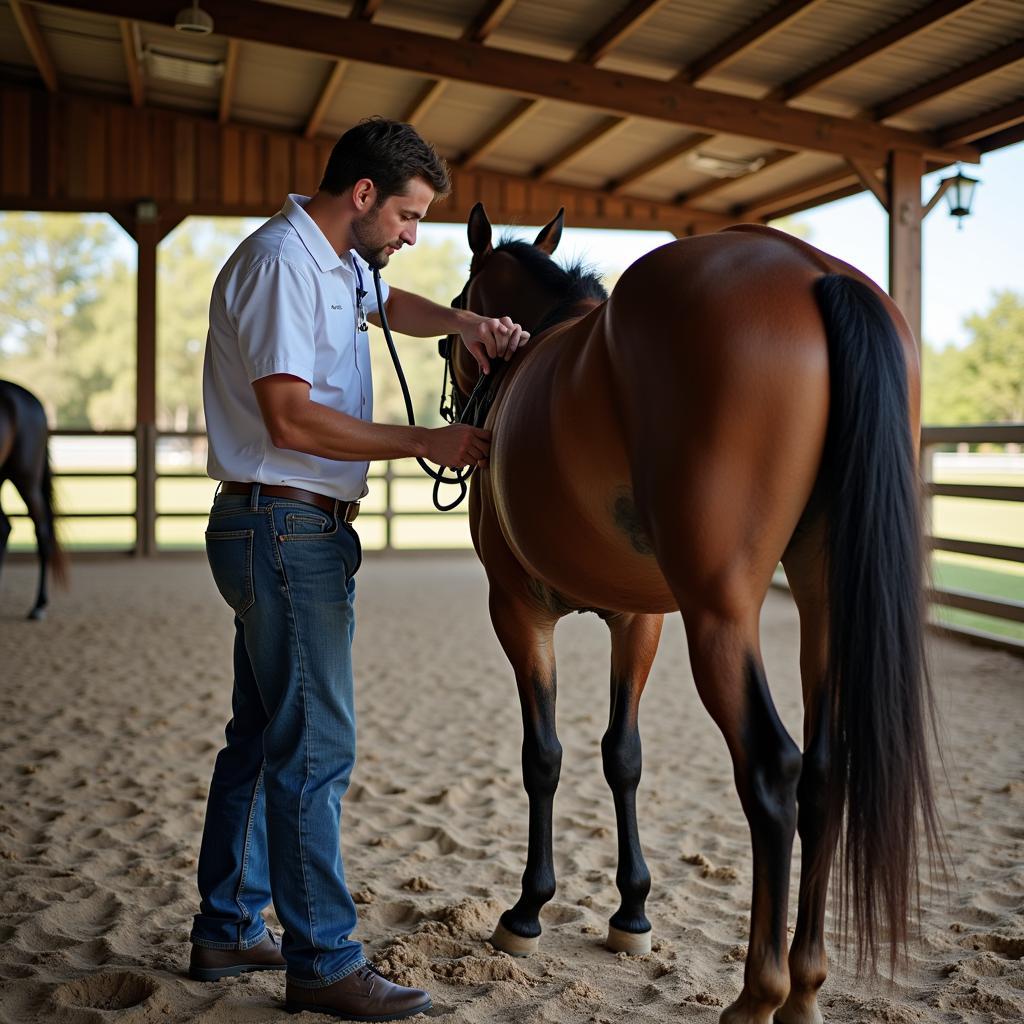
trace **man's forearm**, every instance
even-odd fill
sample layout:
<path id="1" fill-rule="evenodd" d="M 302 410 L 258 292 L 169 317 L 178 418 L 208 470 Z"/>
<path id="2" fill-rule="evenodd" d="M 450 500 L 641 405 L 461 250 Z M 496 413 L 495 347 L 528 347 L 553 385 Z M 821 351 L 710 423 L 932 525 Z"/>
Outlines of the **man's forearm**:
<path id="1" fill-rule="evenodd" d="M 308 401 L 297 405 L 272 434 L 271 440 L 276 447 L 298 451 L 317 456 L 342 461 L 361 461 L 384 460 L 426 455 L 426 428 L 368 422 L 337 411 L 314 401 Z"/>
<path id="2" fill-rule="evenodd" d="M 464 311 L 444 306 L 416 294 L 392 287 L 386 306 L 389 325 L 398 332 L 415 337 L 429 337 L 459 332 L 464 322 Z M 369 318 L 379 325 L 379 314 L 374 314 Z"/>

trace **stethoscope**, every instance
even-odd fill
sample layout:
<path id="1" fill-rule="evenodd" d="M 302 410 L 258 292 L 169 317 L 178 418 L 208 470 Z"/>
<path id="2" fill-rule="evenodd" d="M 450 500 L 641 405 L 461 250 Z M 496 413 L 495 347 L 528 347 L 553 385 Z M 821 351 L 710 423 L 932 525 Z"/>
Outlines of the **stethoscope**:
<path id="1" fill-rule="evenodd" d="M 468 481 L 476 467 L 454 469 L 448 467 L 452 475 L 445 475 L 445 469 L 435 470 L 422 458 L 417 455 L 416 459 L 423 471 L 435 481 L 432 496 L 435 508 L 439 511 L 448 511 L 457 507 L 468 494 Z M 374 268 L 372 272 L 378 311 L 384 335 L 401 388 L 405 404 L 409 425 L 415 426 L 414 411 L 410 393 L 388 322 L 382 292 L 379 270 Z M 357 330 L 368 333 L 368 328 L 363 301 L 367 293 L 363 286 L 363 279 L 358 260 L 353 255 L 353 264 L 357 280 Z M 463 414 L 457 422 L 462 423 L 473 407 L 475 399 L 488 377 L 482 372 L 463 410 Z M 455 500 L 447 504 L 440 501 L 440 487 L 444 485 L 458 485 L 460 490 Z"/>

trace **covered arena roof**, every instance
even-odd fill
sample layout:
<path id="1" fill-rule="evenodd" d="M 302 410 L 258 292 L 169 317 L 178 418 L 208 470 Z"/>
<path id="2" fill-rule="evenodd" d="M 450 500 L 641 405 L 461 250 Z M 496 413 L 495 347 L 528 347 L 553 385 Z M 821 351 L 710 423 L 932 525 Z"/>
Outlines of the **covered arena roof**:
<path id="1" fill-rule="evenodd" d="M 139 107 L 169 108 L 226 124 L 250 125 L 307 138 L 333 138 L 361 118 L 373 113 L 412 121 L 458 171 L 490 172 L 506 184 L 568 186 L 601 200 L 641 200 L 727 219 L 764 220 L 872 187 L 879 196 L 889 153 L 906 151 L 924 159 L 924 169 L 977 160 L 980 154 L 1024 139 L 1024 4 L 1017 0 L 545 0 L 201 0 L 215 25 L 212 35 L 185 34 L 170 27 L 189 0 L 65 0 L 58 2 L 0 1 L 0 75 L 10 83 L 44 82 L 50 93 L 104 96 Z"/>

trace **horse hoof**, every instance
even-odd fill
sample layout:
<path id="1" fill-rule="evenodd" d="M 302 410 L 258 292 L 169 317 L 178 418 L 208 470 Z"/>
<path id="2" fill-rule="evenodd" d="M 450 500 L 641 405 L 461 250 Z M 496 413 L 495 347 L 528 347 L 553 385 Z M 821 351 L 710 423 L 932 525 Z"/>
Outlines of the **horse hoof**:
<path id="1" fill-rule="evenodd" d="M 539 948 L 540 937 L 526 938 L 517 935 L 506 928 L 499 922 L 489 941 L 496 948 L 510 955 L 518 957 L 524 957 L 537 952 Z"/>
<path id="2" fill-rule="evenodd" d="M 606 941 L 607 948 L 616 953 L 623 952 L 631 956 L 642 956 L 651 952 L 652 944 L 652 932 L 634 933 L 624 931 L 613 926 L 609 925 L 608 934 Z"/>
<path id="3" fill-rule="evenodd" d="M 41 621 L 45 619 L 47 615 L 47 610 L 44 608 L 36 608 L 31 611 L 27 617 L 27 621 Z"/>

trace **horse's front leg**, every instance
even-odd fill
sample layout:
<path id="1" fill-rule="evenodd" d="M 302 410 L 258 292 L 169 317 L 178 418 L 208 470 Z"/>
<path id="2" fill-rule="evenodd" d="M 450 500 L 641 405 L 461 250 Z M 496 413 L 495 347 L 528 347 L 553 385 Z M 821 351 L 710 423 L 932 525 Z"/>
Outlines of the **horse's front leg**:
<path id="1" fill-rule="evenodd" d="M 617 614 L 606 619 L 612 639 L 611 677 L 611 703 L 609 723 L 601 744 L 604 774 L 613 796 L 616 814 L 618 846 L 618 866 L 616 882 L 621 898 L 620 906 L 610 920 L 606 945 L 613 951 L 641 955 L 651 951 L 651 926 L 645 914 L 645 905 L 651 882 L 639 839 L 636 812 L 636 792 L 641 775 L 642 753 L 638 722 L 639 702 L 656 653 L 663 623 L 663 615 Z"/>
<path id="2" fill-rule="evenodd" d="M 524 956 L 538 949 L 541 930 L 539 912 L 556 892 L 552 848 L 552 823 L 553 801 L 559 778 L 562 750 L 556 734 L 555 719 L 556 690 L 553 630 L 556 619 L 538 607 L 496 591 L 492 586 L 490 605 L 491 618 L 498 638 L 515 672 L 522 710 L 524 735 L 522 750 L 523 779 L 529 800 L 529 833 L 527 863 L 522 879 L 522 891 L 518 902 L 502 915 L 491 939 L 493 946 L 513 955 Z"/>

